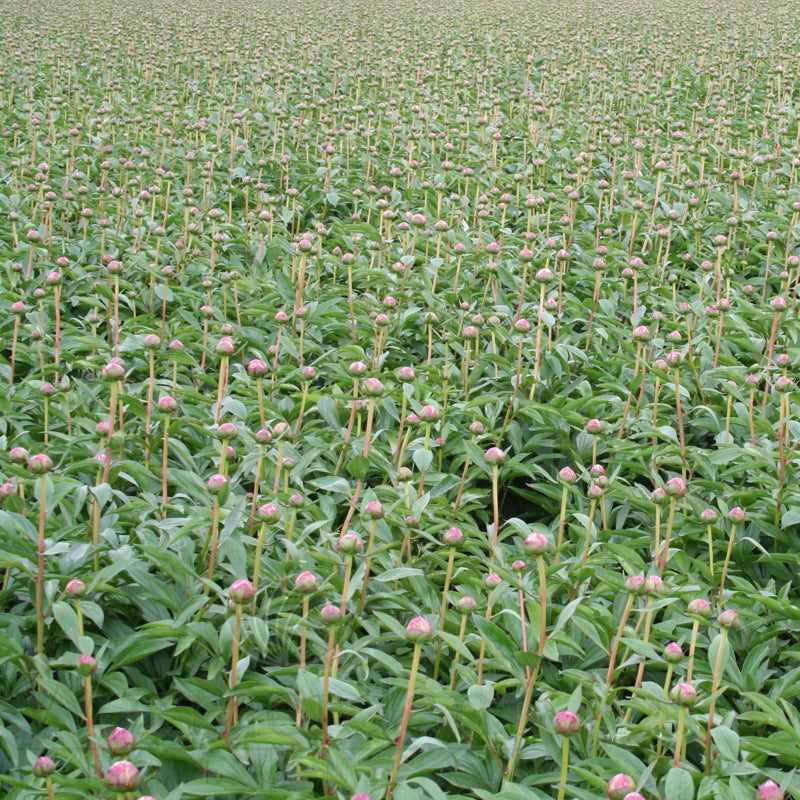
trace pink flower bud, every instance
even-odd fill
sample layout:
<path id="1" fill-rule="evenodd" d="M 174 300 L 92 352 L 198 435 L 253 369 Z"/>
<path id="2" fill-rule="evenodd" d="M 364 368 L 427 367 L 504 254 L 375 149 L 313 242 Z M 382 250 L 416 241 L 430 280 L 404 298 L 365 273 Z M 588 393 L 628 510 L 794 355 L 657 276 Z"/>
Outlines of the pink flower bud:
<path id="1" fill-rule="evenodd" d="M 363 545 L 362 541 L 358 535 L 354 533 L 345 533 L 338 541 L 338 550 L 346 555 L 352 555 L 360 551 Z"/>
<path id="2" fill-rule="evenodd" d="M 217 428 L 216 433 L 217 438 L 224 440 L 232 440 L 238 437 L 238 429 L 235 424 L 228 422 L 223 423 Z"/>
<path id="3" fill-rule="evenodd" d="M 733 523 L 743 523 L 745 520 L 745 514 L 744 510 L 740 507 L 733 507 L 728 513 L 728 520 Z"/>
<path id="4" fill-rule="evenodd" d="M 503 463 L 506 458 L 506 453 L 501 449 L 497 447 L 490 447 L 486 452 L 484 457 L 487 463 L 493 465 L 498 465 Z"/>
<path id="5" fill-rule="evenodd" d="M 316 575 L 310 571 L 302 571 L 297 577 L 295 581 L 295 588 L 304 593 L 310 593 L 316 591 L 319 585 L 319 581 Z"/>
<path id="6" fill-rule="evenodd" d="M 678 704 L 687 707 L 692 707 L 697 703 L 698 697 L 697 691 L 691 683 L 678 683 L 670 692 L 671 699 Z"/>
<path id="7" fill-rule="evenodd" d="M 72 579 L 66 584 L 65 591 L 68 596 L 76 598 L 82 598 L 86 593 L 86 586 L 84 582 L 79 579 Z"/>
<path id="8" fill-rule="evenodd" d="M 707 524 L 712 524 L 717 521 L 718 516 L 717 512 L 713 509 L 707 508 L 701 512 L 700 517 L 701 521 Z"/>
<path id="9" fill-rule="evenodd" d="M 572 484 L 577 483 L 578 477 L 574 470 L 570 466 L 565 466 L 559 471 L 558 476 L 559 481 L 566 484 Z"/>
<path id="10" fill-rule="evenodd" d="M 371 501 L 366 504 L 364 511 L 365 516 L 375 519 L 384 517 L 386 513 L 383 504 L 378 501 Z"/>
<path id="11" fill-rule="evenodd" d="M 46 454 L 41 453 L 30 456 L 27 466 L 30 471 L 35 474 L 44 474 L 52 470 L 54 465 L 52 459 Z"/>
<path id="12" fill-rule="evenodd" d="M 262 378 L 268 373 L 268 366 L 262 359 L 254 358 L 247 363 L 247 371 L 250 376 L 256 378 Z"/>
<path id="13" fill-rule="evenodd" d="M 594 483 L 587 488 L 587 497 L 591 500 L 598 500 L 603 497 L 604 491 L 603 487 L 598 483 Z"/>
<path id="14" fill-rule="evenodd" d="M 437 421 L 440 418 L 441 414 L 440 410 L 434 405 L 425 405 L 420 409 L 419 416 L 422 421 L 428 423 Z"/>
<path id="15" fill-rule="evenodd" d="M 227 485 L 229 480 L 225 475 L 219 474 L 215 474 L 210 477 L 207 482 L 207 491 L 212 495 L 219 495 Z"/>
<path id="16" fill-rule="evenodd" d="M 55 764 L 48 756 L 40 756 L 33 765 L 33 774 L 38 777 L 46 777 L 52 774 L 55 770 Z"/>
<path id="17" fill-rule="evenodd" d="M 687 607 L 687 613 L 697 616 L 707 620 L 711 614 L 711 606 L 709 602 L 703 598 L 695 598 L 690 601 Z"/>
<path id="18" fill-rule="evenodd" d="M 464 542 L 464 534 L 460 528 L 454 526 L 450 528 L 443 534 L 442 539 L 443 544 L 452 547 L 458 547 Z"/>
<path id="19" fill-rule="evenodd" d="M 782 393 L 793 390 L 793 384 L 791 380 L 788 376 L 782 375 L 777 378 L 775 382 L 774 387 L 777 392 Z"/>
<path id="20" fill-rule="evenodd" d="M 495 588 L 500 584 L 502 580 L 500 576 L 496 573 L 490 573 L 484 577 L 484 584 L 486 588 L 491 590 Z"/>
<path id="21" fill-rule="evenodd" d="M 577 715 L 573 712 L 569 710 L 564 710 L 557 713 L 554 718 L 553 723 L 555 730 L 559 733 L 565 736 L 571 736 L 577 733 L 580 729 L 580 721 Z"/>
<path id="22" fill-rule="evenodd" d="M 230 356 L 234 354 L 235 350 L 235 344 L 233 339 L 228 336 L 223 336 L 217 344 L 215 349 L 217 353 L 222 356 Z"/>
<path id="23" fill-rule="evenodd" d="M 254 598 L 254 588 L 252 583 L 246 579 L 238 579 L 230 586 L 229 595 L 231 601 L 238 605 L 248 602 Z"/>
<path id="24" fill-rule="evenodd" d="M 364 380 L 362 384 L 362 391 L 366 397 L 380 397 L 384 392 L 384 386 L 379 379 L 372 377 Z"/>
<path id="25" fill-rule="evenodd" d="M 721 627 L 725 628 L 736 629 L 740 627 L 740 619 L 738 613 L 731 609 L 726 609 L 719 614 L 718 621 Z"/>
<path id="26" fill-rule="evenodd" d="M 679 644 L 673 641 L 667 644 L 664 649 L 664 659 L 669 663 L 677 663 L 681 661 L 684 655 L 683 651 Z"/>
<path id="27" fill-rule="evenodd" d="M 549 551 L 551 546 L 549 540 L 543 533 L 535 531 L 529 534 L 524 540 L 522 546 L 523 551 L 528 555 L 539 556 Z"/>
<path id="28" fill-rule="evenodd" d="M 636 786 L 635 781 L 629 775 L 622 773 L 614 775 L 608 782 L 606 792 L 609 800 L 622 800 L 626 795 L 635 790 Z"/>
<path id="29" fill-rule="evenodd" d="M 97 662 L 91 655 L 83 654 L 78 658 L 77 670 L 79 674 L 85 677 L 90 675 L 97 669 Z"/>
<path id="30" fill-rule="evenodd" d="M 403 466 L 398 468 L 397 473 L 397 481 L 402 482 L 410 481 L 413 477 L 413 473 L 411 469 Z"/>
<path id="31" fill-rule="evenodd" d="M 469 596 L 462 596 L 455 603 L 456 608 L 461 614 L 466 615 L 473 612 L 477 605 L 475 599 Z"/>
<path id="32" fill-rule="evenodd" d="M 406 628 L 406 640 L 415 643 L 420 643 L 428 641 L 432 639 L 434 635 L 434 631 L 431 623 L 423 617 L 419 616 L 410 621 Z"/>
<path id="33" fill-rule="evenodd" d="M 113 763 L 108 769 L 105 776 L 105 781 L 108 788 L 118 792 L 129 792 L 134 790 L 139 783 L 140 779 L 139 770 L 131 762 L 123 760 Z"/>
<path id="34" fill-rule="evenodd" d="M 589 421 L 586 426 L 586 432 L 592 435 L 598 435 L 602 433 L 603 429 L 603 423 L 599 419 L 595 418 Z"/>
<path id="35" fill-rule="evenodd" d="M 177 407 L 177 401 L 172 396 L 165 396 L 158 399 L 157 406 L 160 411 L 164 413 L 171 413 L 175 411 Z"/>
<path id="36" fill-rule="evenodd" d="M 112 360 L 101 369 L 101 378 L 105 381 L 110 382 L 121 381 L 125 375 L 125 366 L 118 360 L 116 361 Z"/>
<path id="37" fill-rule="evenodd" d="M 632 594 L 638 595 L 643 594 L 646 588 L 644 575 L 634 575 L 625 580 L 625 589 Z"/>
<path id="38" fill-rule="evenodd" d="M 688 489 L 685 482 L 681 477 L 674 477 L 667 481 L 665 488 L 667 494 L 671 497 L 684 497 Z"/>
<path id="39" fill-rule="evenodd" d="M 115 756 L 121 756 L 126 755 L 134 749 L 136 744 L 134 736 L 131 731 L 121 727 L 116 727 L 107 738 L 107 745 L 111 754 Z"/>
<path id="40" fill-rule="evenodd" d="M 329 625 L 336 625 L 343 619 L 344 613 L 340 607 L 332 604 L 327 604 L 320 610 L 320 615 L 323 622 Z"/>
<path id="41" fill-rule="evenodd" d="M 269 524 L 274 524 L 281 520 L 281 512 L 279 507 L 273 503 L 266 503 L 258 508 L 257 515 L 260 520 Z"/>
<path id="42" fill-rule="evenodd" d="M 778 784 L 770 780 L 768 780 L 759 786 L 756 795 L 756 800 L 783 800 L 784 796 L 784 793 Z"/>
<path id="43" fill-rule="evenodd" d="M 356 361 L 351 363 L 348 369 L 349 372 L 352 376 L 357 377 L 363 376 L 367 372 L 368 368 L 364 362 Z"/>

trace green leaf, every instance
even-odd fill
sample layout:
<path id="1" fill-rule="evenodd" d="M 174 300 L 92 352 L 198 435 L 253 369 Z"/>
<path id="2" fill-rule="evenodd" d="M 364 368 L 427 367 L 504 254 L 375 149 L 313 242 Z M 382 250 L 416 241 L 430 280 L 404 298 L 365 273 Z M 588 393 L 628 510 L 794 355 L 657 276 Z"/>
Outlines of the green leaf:
<path id="1" fill-rule="evenodd" d="M 76 612 L 72 605 L 62 601 L 56 601 L 53 605 L 53 614 L 56 621 L 64 632 L 77 648 L 83 652 L 80 645 L 79 620 Z"/>
<path id="2" fill-rule="evenodd" d="M 247 729 L 232 738 L 236 745 L 259 743 L 292 747 L 302 747 L 306 745 L 306 740 L 302 733 L 296 727 L 287 725 L 271 725 Z"/>
<path id="3" fill-rule="evenodd" d="M 414 451 L 412 459 L 419 472 L 424 473 L 429 470 L 433 462 L 433 452 L 428 449 L 421 448 Z"/>
<path id="4" fill-rule="evenodd" d="M 665 782 L 665 796 L 671 800 L 694 800 L 694 784 L 691 775 L 687 770 L 673 766 L 668 772 Z"/>
<path id="5" fill-rule="evenodd" d="M 182 786 L 182 793 L 191 796 L 209 796 L 220 795 L 224 796 L 228 795 L 249 796 L 253 794 L 253 786 L 236 781 L 222 778 L 207 778 L 190 781 Z"/>
<path id="6" fill-rule="evenodd" d="M 711 734 L 717 749 L 722 756 L 732 761 L 738 761 L 740 744 L 739 735 L 728 727 L 719 726 L 713 728 Z"/>
<path id="7" fill-rule="evenodd" d="M 494 687 L 490 685 L 484 684 L 478 685 L 477 684 L 469 687 L 467 691 L 468 700 L 473 709 L 482 710 L 489 708 L 493 702 L 494 694 Z"/>
<path id="8" fill-rule="evenodd" d="M 362 455 L 360 455 L 353 458 L 348 462 L 347 467 L 348 472 L 354 479 L 361 479 L 365 477 L 368 471 L 370 464 L 369 459 Z"/>

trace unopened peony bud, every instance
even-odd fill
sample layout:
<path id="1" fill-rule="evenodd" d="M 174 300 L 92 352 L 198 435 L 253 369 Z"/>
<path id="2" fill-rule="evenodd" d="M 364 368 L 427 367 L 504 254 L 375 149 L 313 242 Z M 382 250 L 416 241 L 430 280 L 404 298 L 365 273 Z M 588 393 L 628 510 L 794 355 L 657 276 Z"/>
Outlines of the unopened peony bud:
<path id="1" fill-rule="evenodd" d="M 33 765 L 33 774 L 38 777 L 46 777 L 52 774 L 55 770 L 55 764 L 48 756 L 40 756 Z"/>
<path id="2" fill-rule="evenodd" d="M 79 579 L 72 579 L 66 584 L 65 591 L 70 597 L 79 598 L 83 597 L 86 593 L 86 586 L 84 582 Z"/>
<path id="3" fill-rule="evenodd" d="M 783 800 L 784 796 L 784 793 L 778 784 L 770 780 L 769 780 L 759 785 L 756 795 L 756 800 Z"/>
<path id="4" fill-rule="evenodd" d="M 678 683 L 671 691 L 670 694 L 671 699 L 678 704 L 683 706 L 690 707 L 694 706 L 697 702 L 698 696 L 697 690 L 689 683 Z"/>
<path id="5" fill-rule="evenodd" d="M 116 727 L 107 738 L 107 745 L 109 750 L 112 755 L 119 756 L 126 755 L 134 749 L 136 744 L 134 736 L 131 731 L 121 727 Z"/>
<path id="6" fill-rule="evenodd" d="M 319 581 L 316 575 L 310 571 L 302 571 L 297 577 L 295 581 L 295 588 L 304 593 L 310 593 L 316 591 L 319 585 Z"/>
<path id="7" fill-rule="evenodd" d="M 108 788 L 118 792 L 129 792 L 134 790 L 138 784 L 140 779 L 139 770 L 131 762 L 123 760 L 113 763 L 108 769 L 105 776 L 105 781 Z"/>
<path id="8" fill-rule="evenodd" d="M 254 595 L 254 588 L 252 583 L 246 579 L 238 579 L 230 586 L 229 593 L 229 597 L 235 604 L 240 605 L 253 599 Z"/>
<path id="9" fill-rule="evenodd" d="M 415 643 L 421 643 L 429 640 L 433 638 L 434 633 L 432 625 L 423 617 L 419 616 L 411 620 L 406 627 L 406 640 Z"/>
<path id="10" fill-rule="evenodd" d="M 636 787 L 635 780 L 623 772 L 615 775 L 608 781 L 606 793 L 610 800 L 622 800 L 628 794 L 634 791 Z"/>
<path id="11" fill-rule="evenodd" d="M 580 729 L 580 721 L 577 715 L 573 712 L 569 710 L 564 710 L 557 713 L 554 718 L 553 724 L 556 731 L 565 736 L 571 736 L 577 733 Z"/>

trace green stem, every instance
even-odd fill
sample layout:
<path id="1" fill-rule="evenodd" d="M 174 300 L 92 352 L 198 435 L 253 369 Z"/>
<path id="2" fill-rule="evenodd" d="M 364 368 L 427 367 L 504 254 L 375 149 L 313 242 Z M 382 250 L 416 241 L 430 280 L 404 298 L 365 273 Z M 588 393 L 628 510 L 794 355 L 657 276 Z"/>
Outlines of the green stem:
<path id="1" fill-rule="evenodd" d="M 389 780 L 388 797 L 393 795 L 396 782 L 402 760 L 403 745 L 407 731 L 413 701 L 415 685 L 420 662 L 422 643 L 416 641 L 414 648 L 401 724 L 400 730 L 397 740 L 395 754 Z"/>
<path id="2" fill-rule="evenodd" d="M 670 496 L 670 504 L 667 525 L 662 553 L 658 566 L 659 574 L 663 574 L 667 564 L 668 559 L 669 547 L 672 532 L 674 523 L 674 518 L 676 502 L 676 496 Z"/>
<path id="3" fill-rule="evenodd" d="M 263 521 L 260 529 L 256 544 L 253 573 L 253 588 L 254 594 L 252 604 L 251 614 L 255 615 L 257 598 L 260 569 L 263 547 L 267 530 L 267 522 Z"/>
<path id="4" fill-rule="evenodd" d="M 492 487 L 493 528 L 491 545 L 490 564 L 494 562 L 496 546 L 498 537 L 500 523 L 499 510 L 499 466 L 495 462 L 492 466 L 492 473 L 491 477 Z"/>
<path id="5" fill-rule="evenodd" d="M 734 522 L 731 527 L 725 559 L 723 566 L 718 592 L 718 604 L 721 608 L 723 601 L 723 594 L 733 547 L 735 539 L 737 524 Z"/>
<path id="6" fill-rule="evenodd" d="M 715 695 L 719 688 L 723 658 L 726 646 L 729 628 L 723 627 L 720 635 L 719 646 L 716 656 L 712 680 L 712 688 L 711 692 L 712 698 L 709 705 L 709 713 L 705 746 L 705 774 L 709 775 L 711 771 L 712 761 L 712 737 L 711 735 L 714 724 L 714 718 L 716 703 Z"/>
<path id="7" fill-rule="evenodd" d="M 44 573 L 45 534 L 46 514 L 46 477 L 43 473 L 40 477 L 40 486 L 38 532 L 37 576 L 35 589 L 36 599 L 37 634 L 37 651 L 38 655 L 43 655 L 44 620 L 43 595 Z"/>
<path id="8" fill-rule="evenodd" d="M 556 551 L 554 563 L 557 564 L 560 562 L 561 548 L 562 547 L 566 523 L 566 511 L 569 488 L 567 484 L 563 484 L 561 502 L 559 521 L 559 525 L 556 544 Z"/>
<path id="9" fill-rule="evenodd" d="M 596 511 L 597 503 L 597 499 L 593 498 L 590 503 L 590 513 L 588 517 L 587 527 L 584 547 L 580 564 L 580 569 L 584 566 L 588 557 L 591 539 L 591 533 L 593 525 L 593 521 Z"/>
<path id="10" fill-rule="evenodd" d="M 237 666 L 239 658 L 239 650 L 242 615 L 242 603 L 237 603 L 235 607 L 235 617 L 232 647 L 231 665 L 229 679 L 229 690 L 232 692 L 236 684 L 236 678 Z M 231 727 L 235 719 L 238 715 L 238 705 L 237 698 L 231 694 L 229 701 L 227 717 L 225 729 L 223 735 L 223 739 L 227 742 L 229 738 Z"/>
<path id="11" fill-rule="evenodd" d="M 100 763 L 98 750 L 95 735 L 93 716 L 92 685 L 91 676 L 87 674 L 84 678 L 84 707 L 88 733 L 95 766 L 98 777 L 103 778 L 103 772 Z"/>
<path id="12" fill-rule="evenodd" d="M 527 682 L 525 694 L 518 723 L 514 747 L 503 777 L 503 786 L 512 781 L 526 724 L 532 698 L 533 692 L 536 682 L 541 662 L 539 662 L 529 676 Z"/>
<path id="13" fill-rule="evenodd" d="M 675 744 L 674 752 L 673 767 L 677 768 L 680 763 L 680 758 L 684 734 L 685 724 L 686 706 L 679 706 L 678 726 Z"/>
<path id="14" fill-rule="evenodd" d="M 564 800 L 566 790 L 569 762 L 569 738 L 566 736 L 562 736 L 561 766 L 560 779 L 557 800 Z"/>
<path id="15" fill-rule="evenodd" d="M 441 604 L 439 622 L 439 630 L 444 630 L 446 613 L 447 599 L 453 572 L 455 551 L 455 547 L 451 547 L 449 553 Z M 442 646 L 442 640 L 440 636 L 437 642 L 437 646 L 434 666 L 433 679 L 435 682 L 438 678 Z"/>

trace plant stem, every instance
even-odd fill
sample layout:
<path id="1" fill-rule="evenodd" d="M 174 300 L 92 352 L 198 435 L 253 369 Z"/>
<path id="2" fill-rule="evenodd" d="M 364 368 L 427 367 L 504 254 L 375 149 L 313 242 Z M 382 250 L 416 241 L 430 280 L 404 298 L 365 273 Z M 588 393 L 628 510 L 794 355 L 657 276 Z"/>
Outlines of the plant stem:
<path id="1" fill-rule="evenodd" d="M 560 781 L 558 791 L 557 800 L 564 800 L 566 789 L 569 761 L 569 738 L 566 736 L 562 736 L 561 764 Z"/>
<path id="2" fill-rule="evenodd" d="M 84 707 L 88 733 L 95 766 L 98 777 L 103 778 L 103 772 L 100 763 L 99 755 L 95 735 L 93 716 L 92 685 L 91 675 L 86 675 L 84 678 Z"/>
<path id="3" fill-rule="evenodd" d="M 670 502 L 667 525 L 661 557 L 658 562 L 658 567 L 659 575 L 663 574 L 667 564 L 669 552 L 669 546 L 674 523 L 674 518 L 676 502 L 676 496 L 672 495 L 670 498 Z"/>
<path id="4" fill-rule="evenodd" d="M 37 644 L 37 654 L 43 655 L 44 621 L 43 594 L 46 511 L 46 477 L 43 473 L 40 477 L 40 486 L 38 532 L 37 575 L 35 590 L 36 600 Z"/>
<path id="5" fill-rule="evenodd" d="M 687 710 L 685 706 L 680 706 L 679 711 L 677 733 L 675 743 L 673 763 L 673 767 L 677 768 L 679 766 L 685 728 L 685 716 Z"/>
<path id="6" fill-rule="evenodd" d="M 561 548 L 562 547 L 566 523 L 566 511 L 568 496 L 569 486 L 565 483 L 562 488 L 562 493 L 559 520 L 559 526 L 557 535 L 556 548 L 554 563 L 557 564 L 560 562 Z"/>
<path id="7" fill-rule="evenodd" d="M 419 668 L 422 644 L 421 642 L 415 642 L 403 712 L 399 734 L 397 740 L 396 747 L 387 793 L 387 798 L 391 798 L 393 794 L 402 759 L 403 747 L 413 702 L 415 684 Z"/>
<path id="8" fill-rule="evenodd" d="M 720 634 L 719 645 L 716 656 L 712 680 L 712 687 L 711 692 L 712 698 L 709 705 L 709 713 L 705 746 L 705 775 L 710 774 L 712 763 L 712 740 L 711 733 L 713 728 L 716 700 L 714 696 L 719 688 L 721 673 L 722 662 L 726 646 L 728 635 L 728 627 L 723 627 Z"/>
<path id="9" fill-rule="evenodd" d="M 723 601 L 723 593 L 726 580 L 733 547 L 735 539 L 735 535 L 737 527 L 737 523 L 733 522 L 731 527 L 725 559 L 722 570 L 718 593 L 718 604 L 721 608 Z"/>
<path id="10" fill-rule="evenodd" d="M 531 672 L 527 680 L 526 687 L 517 728 L 514 747 L 506 768 L 504 772 L 502 787 L 512 780 L 518 759 L 521 743 L 526 725 L 534 688 L 536 683 L 541 662 L 540 660 Z"/>
<path id="11" fill-rule="evenodd" d="M 448 594 L 452 577 L 454 564 L 454 560 L 456 548 L 450 547 L 440 610 L 439 623 L 439 630 L 444 630 Z M 442 638 L 438 637 L 437 644 L 433 675 L 433 680 L 437 681 L 439 672 L 442 644 Z"/>
<path id="12" fill-rule="evenodd" d="M 236 684 L 237 670 L 237 666 L 239 658 L 239 650 L 242 615 L 242 603 L 236 603 L 235 608 L 235 617 L 232 647 L 231 665 L 229 679 L 229 690 L 233 691 Z M 229 738 L 231 727 L 234 722 L 238 717 L 238 702 L 236 696 L 230 695 L 229 701 L 227 717 L 225 729 L 223 735 L 223 739 L 227 742 Z"/>

